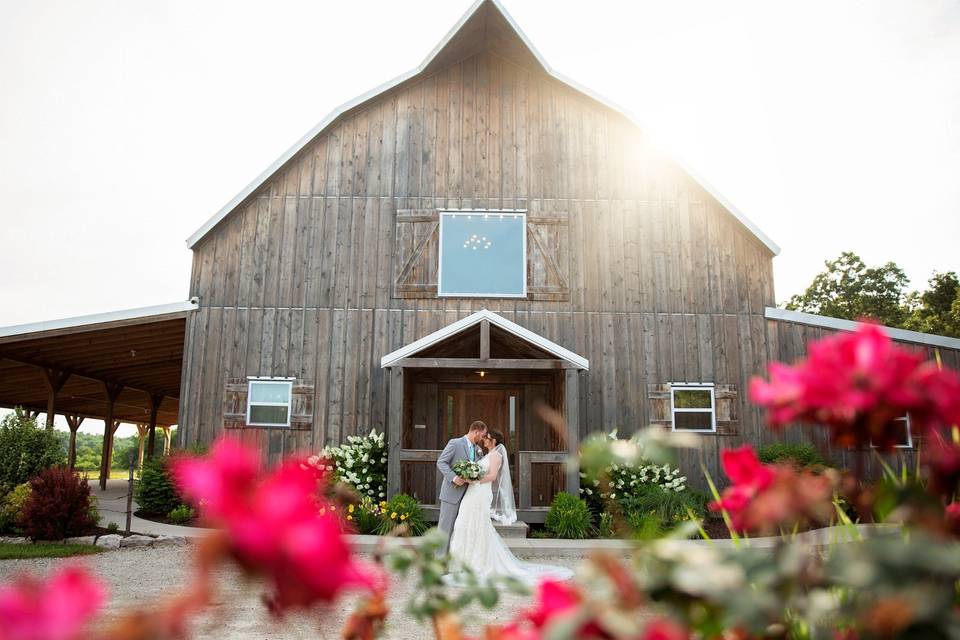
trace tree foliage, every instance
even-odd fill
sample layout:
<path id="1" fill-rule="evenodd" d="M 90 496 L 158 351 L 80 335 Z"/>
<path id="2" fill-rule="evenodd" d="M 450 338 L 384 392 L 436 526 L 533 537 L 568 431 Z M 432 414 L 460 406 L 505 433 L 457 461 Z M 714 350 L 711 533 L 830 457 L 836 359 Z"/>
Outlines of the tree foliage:
<path id="1" fill-rule="evenodd" d="M 26 482 L 45 469 L 65 463 L 65 456 L 54 433 L 38 427 L 35 419 L 28 417 L 22 410 L 18 409 L 13 413 L 9 414 L 0 421 L 0 494 L 4 494 L 15 486 Z"/>
<path id="2" fill-rule="evenodd" d="M 902 268 L 892 261 L 877 267 L 870 267 L 855 253 L 847 251 L 835 259 L 825 261 L 825 270 L 817 275 L 803 293 L 791 297 L 784 306 L 788 309 L 802 311 L 837 318 L 856 320 L 870 318 L 887 326 L 949 336 L 960 337 L 960 281 L 954 272 L 935 272 L 928 282 L 928 290 L 908 292 L 909 280 Z"/>

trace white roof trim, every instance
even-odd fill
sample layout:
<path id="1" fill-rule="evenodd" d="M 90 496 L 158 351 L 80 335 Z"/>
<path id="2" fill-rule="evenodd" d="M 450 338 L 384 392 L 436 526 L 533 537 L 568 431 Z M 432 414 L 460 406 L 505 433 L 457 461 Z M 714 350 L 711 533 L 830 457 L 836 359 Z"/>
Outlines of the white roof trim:
<path id="1" fill-rule="evenodd" d="M 832 329 L 851 331 L 856 329 L 858 323 L 854 321 L 829 317 L 805 312 L 766 307 L 764 316 L 768 319 L 782 320 Z M 901 341 L 960 350 L 960 339 L 884 326 L 885 331 L 892 339 Z"/>
<path id="2" fill-rule="evenodd" d="M 483 309 L 386 355 L 381 360 L 381 367 L 385 368 L 397 361 L 410 356 L 420 351 L 479 323 L 485 319 L 494 325 L 556 356 L 573 364 L 583 370 L 589 370 L 589 361 L 581 356 L 489 310 Z"/>
<path id="3" fill-rule="evenodd" d="M 195 300 L 103 313 L 24 324 L 0 327 L 0 338 L 32 334 L 55 330 L 69 329 L 127 320 L 143 320 L 147 321 L 163 316 L 183 313 L 195 310 L 200 306 Z"/>
<path id="4" fill-rule="evenodd" d="M 299 140 L 187 239 L 187 245 L 191 249 L 242 202 L 261 186 L 280 168 L 344 113 L 420 74 L 452 39 L 472 15 L 487 1 L 495 6 L 542 66 L 548 75 L 614 111 L 619 113 L 640 129 L 644 129 L 632 113 L 591 90 L 553 70 L 516 22 L 498 0 L 476 0 L 448 33 L 416 68 L 389 81 L 336 108 Z M 714 188 L 673 155 L 673 160 L 696 182 L 725 208 L 776 256 L 780 254 L 780 248 L 748 218 Z"/>

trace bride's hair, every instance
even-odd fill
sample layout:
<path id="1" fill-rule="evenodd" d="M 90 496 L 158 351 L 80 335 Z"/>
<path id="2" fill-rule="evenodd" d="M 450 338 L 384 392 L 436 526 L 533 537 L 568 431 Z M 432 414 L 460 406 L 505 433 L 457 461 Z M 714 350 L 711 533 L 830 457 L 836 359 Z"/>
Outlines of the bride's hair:
<path id="1" fill-rule="evenodd" d="M 487 436 L 495 441 L 494 449 L 495 448 L 503 443 L 505 439 L 503 434 L 499 431 L 494 429 L 488 429 Z"/>

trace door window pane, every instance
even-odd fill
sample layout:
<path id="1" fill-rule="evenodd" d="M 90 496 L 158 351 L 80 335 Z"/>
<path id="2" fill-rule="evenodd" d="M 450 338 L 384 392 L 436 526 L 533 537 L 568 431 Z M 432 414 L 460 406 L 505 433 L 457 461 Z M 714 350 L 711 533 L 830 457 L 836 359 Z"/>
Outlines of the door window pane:
<path id="1" fill-rule="evenodd" d="M 526 252 L 525 215 L 521 213 L 440 213 L 440 257 L 438 294 L 443 296 L 522 297 L 526 295 Z"/>

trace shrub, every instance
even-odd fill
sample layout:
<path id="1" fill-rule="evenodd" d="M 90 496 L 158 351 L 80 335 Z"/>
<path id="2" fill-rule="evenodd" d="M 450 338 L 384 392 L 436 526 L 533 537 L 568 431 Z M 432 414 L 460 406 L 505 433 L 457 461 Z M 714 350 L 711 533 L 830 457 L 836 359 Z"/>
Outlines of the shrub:
<path id="1" fill-rule="evenodd" d="M 592 533 L 591 516 L 589 509 L 585 501 L 565 492 L 560 492 L 555 497 L 545 518 L 545 529 L 555 537 L 567 539 L 581 539 L 586 538 Z"/>
<path id="2" fill-rule="evenodd" d="M 118 532 L 119 530 L 119 525 L 115 522 L 110 522 L 107 526 L 106 528 L 109 533 L 114 534 Z"/>
<path id="3" fill-rule="evenodd" d="M 29 483 L 24 483 L 17 486 L 4 497 L 0 503 L 0 532 L 16 531 L 20 526 L 23 508 L 31 493 L 31 488 Z"/>
<path id="4" fill-rule="evenodd" d="M 360 495 L 382 500 L 386 497 L 387 452 L 384 434 L 372 430 L 368 436 L 348 436 L 346 444 L 335 447 L 326 447 L 320 455 L 334 464 L 335 478 L 353 487 Z"/>
<path id="5" fill-rule="evenodd" d="M 388 507 L 387 502 L 383 501 L 377 503 L 365 495 L 357 504 L 350 504 L 347 508 L 347 513 L 346 518 L 356 532 L 360 534 L 377 534 L 380 528 L 382 511 Z"/>
<path id="6" fill-rule="evenodd" d="M 598 537 L 603 538 L 610 538 L 614 537 L 614 522 L 613 515 L 608 511 L 604 511 L 599 515 L 597 528 L 598 530 Z"/>
<path id="7" fill-rule="evenodd" d="M 29 481 L 42 471 L 65 463 L 65 454 L 55 433 L 37 426 L 35 419 L 28 417 L 19 409 L 0 420 L 0 486 L 11 488 Z"/>
<path id="8" fill-rule="evenodd" d="M 140 472 L 140 477 L 136 484 L 135 497 L 141 512 L 148 515 L 166 516 L 174 509 L 184 503 L 177 491 L 170 470 L 169 460 L 165 458 L 156 458 L 149 461 L 145 461 Z"/>
<path id="9" fill-rule="evenodd" d="M 194 509 L 184 503 L 176 507 L 169 512 L 168 515 L 169 520 L 175 524 L 184 524 L 194 519 L 195 513 Z"/>
<path id="10" fill-rule="evenodd" d="M 597 471 L 584 471 L 580 473 L 581 481 L 580 497 L 586 500 L 595 519 L 599 519 L 600 515 L 607 510 L 609 500 L 618 500 L 627 499 L 648 486 L 657 486 L 668 491 L 681 492 L 686 489 L 686 477 L 682 475 L 679 469 L 667 464 L 657 465 L 642 461 L 636 464 L 612 464 Z M 616 430 L 605 437 L 611 443 L 617 440 Z"/>
<path id="11" fill-rule="evenodd" d="M 681 522 L 689 520 L 691 511 L 695 517 L 703 517 L 706 513 L 707 496 L 689 489 L 682 492 L 668 491 L 656 485 L 646 485 L 631 496 L 619 502 L 627 525 L 633 534 L 645 539 L 657 537 L 668 531 Z"/>
<path id="12" fill-rule="evenodd" d="M 377 532 L 382 535 L 388 534 L 399 526 L 405 524 L 408 528 L 409 535 L 420 536 L 428 527 L 420 504 L 408 494 L 398 493 L 391 498 L 382 510 L 380 521 Z"/>
<path id="13" fill-rule="evenodd" d="M 76 473 L 64 467 L 57 467 L 42 471 L 39 475 L 30 481 L 31 493 L 23 508 L 21 519 L 22 528 L 25 534 L 35 540 L 60 540 L 67 537 L 82 535 L 96 525 L 95 520 L 91 516 L 91 492 L 87 481 Z"/>
<path id="14" fill-rule="evenodd" d="M 813 444 L 805 443 L 787 443 L 779 442 L 765 445 L 759 449 L 758 456 L 761 462 L 767 464 L 782 462 L 789 462 L 800 468 L 820 467 L 827 466 L 827 462 Z"/>

